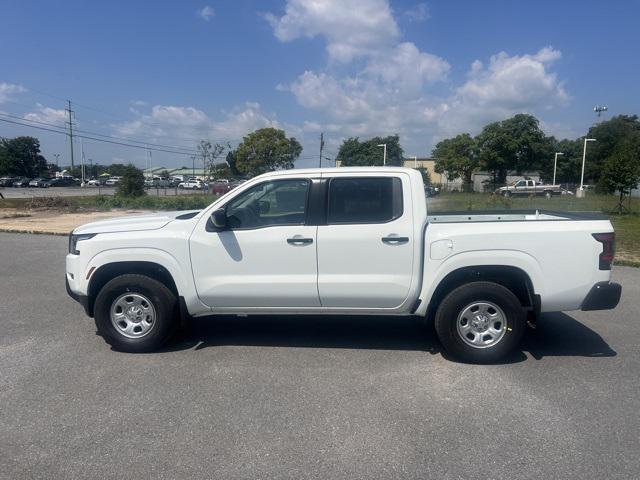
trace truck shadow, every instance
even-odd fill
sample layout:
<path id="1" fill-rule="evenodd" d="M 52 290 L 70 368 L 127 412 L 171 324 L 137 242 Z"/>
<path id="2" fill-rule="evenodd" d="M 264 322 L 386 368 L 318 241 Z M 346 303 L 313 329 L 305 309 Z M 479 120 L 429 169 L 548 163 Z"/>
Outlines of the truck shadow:
<path id="1" fill-rule="evenodd" d="M 199 350 L 219 346 L 264 346 L 283 347 L 406 350 L 424 351 L 434 355 L 439 353 L 450 359 L 442 350 L 433 328 L 425 327 L 419 319 L 408 317 L 336 316 L 255 316 L 246 317 L 226 316 L 204 317 L 191 320 L 187 328 L 180 332 L 163 351 L 175 351 L 189 349 Z M 526 351 L 536 360 L 549 356 L 609 357 L 618 355 L 600 335 L 582 323 L 563 313 L 543 314 L 539 320 L 537 330 L 528 329 L 519 349 L 501 363 L 516 363 L 527 360 Z"/>

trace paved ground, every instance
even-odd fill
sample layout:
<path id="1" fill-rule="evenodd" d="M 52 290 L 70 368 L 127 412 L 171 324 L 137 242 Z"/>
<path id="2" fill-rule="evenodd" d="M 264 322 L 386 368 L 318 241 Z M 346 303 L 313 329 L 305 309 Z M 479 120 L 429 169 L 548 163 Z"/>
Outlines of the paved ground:
<path id="1" fill-rule="evenodd" d="M 42 188 L 0 188 L 0 192 L 6 198 L 21 198 L 42 197 L 65 196 L 88 196 L 101 194 L 104 195 L 112 195 L 116 192 L 116 187 L 90 187 L 66 187 Z M 187 194 L 202 194 L 202 191 L 187 190 L 174 188 L 158 189 L 146 189 L 149 195 L 167 196 Z"/>
<path id="2" fill-rule="evenodd" d="M 625 285 L 621 304 L 616 311 L 549 315 L 541 320 L 541 330 L 528 336 L 523 349 L 501 366 L 468 366 L 442 358 L 437 342 L 413 321 L 400 319 L 352 318 L 232 318 L 198 320 L 190 333 L 159 354 L 131 355 L 110 351 L 79 307 L 65 295 L 63 279 L 66 238 L 0 233 L 0 478 L 115 478 L 281 478 L 558 479 L 628 479 L 640 477 L 640 321 L 640 269 L 616 268 L 615 277 Z"/>

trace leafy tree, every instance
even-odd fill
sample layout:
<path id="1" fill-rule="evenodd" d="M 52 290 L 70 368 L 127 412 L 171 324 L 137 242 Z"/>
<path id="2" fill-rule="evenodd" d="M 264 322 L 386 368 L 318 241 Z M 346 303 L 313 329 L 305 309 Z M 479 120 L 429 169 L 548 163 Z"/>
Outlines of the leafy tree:
<path id="1" fill-rule="evenodd" d="M 127 165 L 125 165 L 120 163 L 116 163 L 108 166 L 106 170 L 106 173 L 113 176 L 124 176 L 131 164 Z"/>
<path id="2" fill-rule="evenodd" d="M 479 168 L 480 164 L 476 142 L 467 132 L 450 139 L 446 139 L 438 143 L 433 150 L 432 155 L 435 161 L 435 171 L 439 173 L 446 172 L 449 179 L 462 178 L 464 184 L 469 186 L 472 182 L 472 174 Z"/>
<path id="3" fill-rule="evenodd" d="M 420 173 L 422 177 L 423 181 L 425 185 L 429 185 L 431 184 L 431 180 L 429 172 L 426 168 L 422 167 L 417 168 L 417 169 Z"/>
<path id="4" fill-rule="evenodd" d="M 159 176 L 164 179 L 170 178 L 169 177 L 169 171 L 165 169 L 163 169 L 163 170 L 159 172 Z"/>
<path id="5" fill-rule="evenodd" d="M 5 138 L 0 138 L 0 174 L 5 174 L 18 175 L 26 177 L 34 177 L 47 172 L 47 164 L 45 159 L 40 152 L 40 144 L 38 139 L 30 136 L 22 136 L 11 139 Z"/>
<path id="6" fill-rule="evenodd" d="M 120 181 L 118 184 L 117 195 L 127 197 L 137 197 L 145 195 L 146 193 L 144 189 L 144 176 L 143 171 L 130 164 L 125 167 L 125 168 Z"/>
<path id="7" fill-rule="evenodd" d="M 342 166 L 382 166 L 384 155 L 383 147 L 377 145 L 386 144 L 387 155 L 386 160 L 386 165 L 401 166 L 403 162 L 403 150 L 400 144 L 398 135 L 384 137 L 376 137 L 361 142 L 358 137 L 352 137 L 343 141 L 337 156 L 336 160 L 340 161 Z"/>
<path id="8" fill-rule="evenodd" d="M 233 150 L 229 150 L 229 152 L 227 153 L 225 161 L 229 168 L 230 172 L 230 177 L 238 177 L 241 175 L 237 168 L 236 159 L 236 152 Z"/>
<path id="9" fill-rule="evenodd" d="M 553 146 L 551 141 L 540 128 L 538 120 L 533 115 L 523 114 L 518 114 L 514 117 L 487 125 L 476 138 L 480 159 L 483 166 L 493 174 L 493 182 L 502 184 L 506 182 L 507 171 L 513 170 L 519 173 L 528 170 L 538 169 L 552 154 Z"/>
<path id="10" fill-rule="evenodd" d="M 599 184 L 600 189 L 609 193 L 618 192 L 619 198 L 618 208 L 620 213 L 623 211 L 623 203 L 625 196 L 629 195 L 632 189 L 636 189 L 640 181 L 640 132 L 628 137 L 617 145 L 609 157 L 604 161 Z"/>
<path id="11" fill-rule="evenodd" d="M 619 115 L 608 120 L 598 123 L 589 129 L 588 138 L 595 138 L 596 142 L 588 144 L 587 159 L 585 169 L 585 177 L 594 183 L 599 183 L 600 177 L 604 170 L 604 164 L 613 154 L 620 144 L 624 143 L 628 138 L 640 133 L 640 120 L 637 115 Z M 582 149 L 580 152 L 580 162 L 582 158 Z M 580 143 L 581 149 L 583 144 L 581 138 Z"/>
<path id="12" fill-rule="evenodd" d="M 299 158 L 303 146 L 293 137 L 287 138 L 284 130 L 273 128 L 262 128 L 248 134 L 238 146 L 234 154 L 236 168 L 243 176 L 252 177 L 270 171 L 293 168 L 294 162 Z"/>

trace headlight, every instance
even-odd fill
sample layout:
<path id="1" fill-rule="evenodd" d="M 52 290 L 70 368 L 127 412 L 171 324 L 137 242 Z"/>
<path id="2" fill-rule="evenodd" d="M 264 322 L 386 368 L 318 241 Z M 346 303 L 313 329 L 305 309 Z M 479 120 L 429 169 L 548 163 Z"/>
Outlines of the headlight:
<path id="1" fill-rule="evenodd" d="M 76 248 L 79 241 L 87 240 L 92 238 L 98 234 L 73 234 L 73 233 L 69 235 L 69 253 L 76 255 L 79 255 L 80 252 Z"/>

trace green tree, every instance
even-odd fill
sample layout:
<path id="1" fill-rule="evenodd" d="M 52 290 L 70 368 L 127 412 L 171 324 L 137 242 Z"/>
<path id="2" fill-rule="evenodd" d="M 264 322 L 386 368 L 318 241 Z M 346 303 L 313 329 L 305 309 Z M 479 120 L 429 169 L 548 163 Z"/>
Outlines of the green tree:
<path id="1" fill-rule="evenodd" d="M 637 188 L 640 181 L 640 131 L 628 137 L 621 142 L 617 144 L 610 156 L 604 161 L 602 171 L 599 182 L 599 188 L 608 193 L 613 193 L 617 192 L 619 196 L 618 207 L 620 214 L 624 208 L 623 205 L 624 197 L 630 194 L 631 190 Z"/>
<path id="2" fill-rule="evenodd" d="M 383 147 L 379 147 L 378 145 L 386 144 L 386 164 L 392 166 L 402 166 L 403 162 L 403 150 L 400 144 L 398 135 L 383 137 L 376 137 L 361 142 L 358 137 L 352 137 L 343 141 L 336 158 L 344 166 L 382 166 L 383 162 L 384 152 Z"/>
<path id="3" fill-rule="evenodd" d="M 23 136 L 10 139 L 6 138 L 0 138 L 0 174 L 4 174 L 17 175 L 27 177 L 34 177 L 47 172 L 47 162 L 40 152 L 40 144 L 38 139 L 30 136 Z"/>
<path id="4" fill-rule="evenodd" d="M 472 174 L 479 168 L 480 163 L 476 141 L 466 132 L 450 139 L 446 139 L 438 143 L 431 154 L 435 161 L 435 171 L 442 174 L 446 172 L 448 178 L 452 180 L 458 178 L 462 178 L 464 184 L 469 186 L 472 182 Z"/>
<path id="5" fill-rule="evenodd" d="M 640 132 L 640 118 L 636 115 L 618 115 L 609 120 L 598 123 L 589 129 L 587 137 L 596 139 L 596 142 L 590 143 L 587 148 L 587 159 L 585 169 L 585 178 L 590 180 L 588 183 L 599 183 L 600 177 L 604 170 L 604 164 L 613 154 L 620 144 L 624 143 L 629 138 L 634 136 Z M 582 147 L 582 138 L 579 145 Z M 579 154 L 582 156 L 582 149 Z"/>
<path id="6" fill-rule="evenodd" d="M 207 140 L 201 140 L 197 147 L 199 153 L 199 157 L 202 159 L 204 172 L 209 177 L 216 178 L 216 160 L 221 157 L 226 147 L 223 145 L 217 143 L 213 144 Z"/>
<path id="7" fill-rule="evenodd" d="M 235 151 L 230 149 L 227 154 L 225 160 L 227 165 L 228 165 L 230 172 L 230 177 L 238 177 L 241 175 L 237 168 L 236 159 L 236 153 Z"/>
<path id="8" fill-rule="evenodd" d="M 130 164 L 124 168 L 121 180 L 118 184 L 117 195 L 128 197 L 137 197 L 145 195 L 146 193 L 144 189 L 144 176 L 143 171 Z"/>
<path id="9" fill-rule="evenodd" d="M 487 125 L 476 138 L 480 160 L 484 168 L 492 172 L 493 182 L 501 184 L 506 182 L 507 173 L 512 170 L 521 173 L 527 170 L 537 170 L 552 154 L 553 147 L 551 139 L 540 129 L 538 120 L 534 116 L 526 114 L 518 114 L 514 117 Z"/>
<path id="10" fill-rule="evenodd" d="M 125 165 L 120 163 L 116 163 L 108 166 L 106 171 L 109 175 L 116 176 L 124 176 L 131 164 L 127 165 Z"/>
<path id="11" fill-rule="evenodd" d="M 236 169 L 243 175 L 250 177 L 275 170 L 293 168 L 295 161 L 299 158 L 303 146 L 293 137 L 287 138 L 284 130 L 273 128 L 263 128 L 248 134 L 238 146 L 234 153 Z"/>

